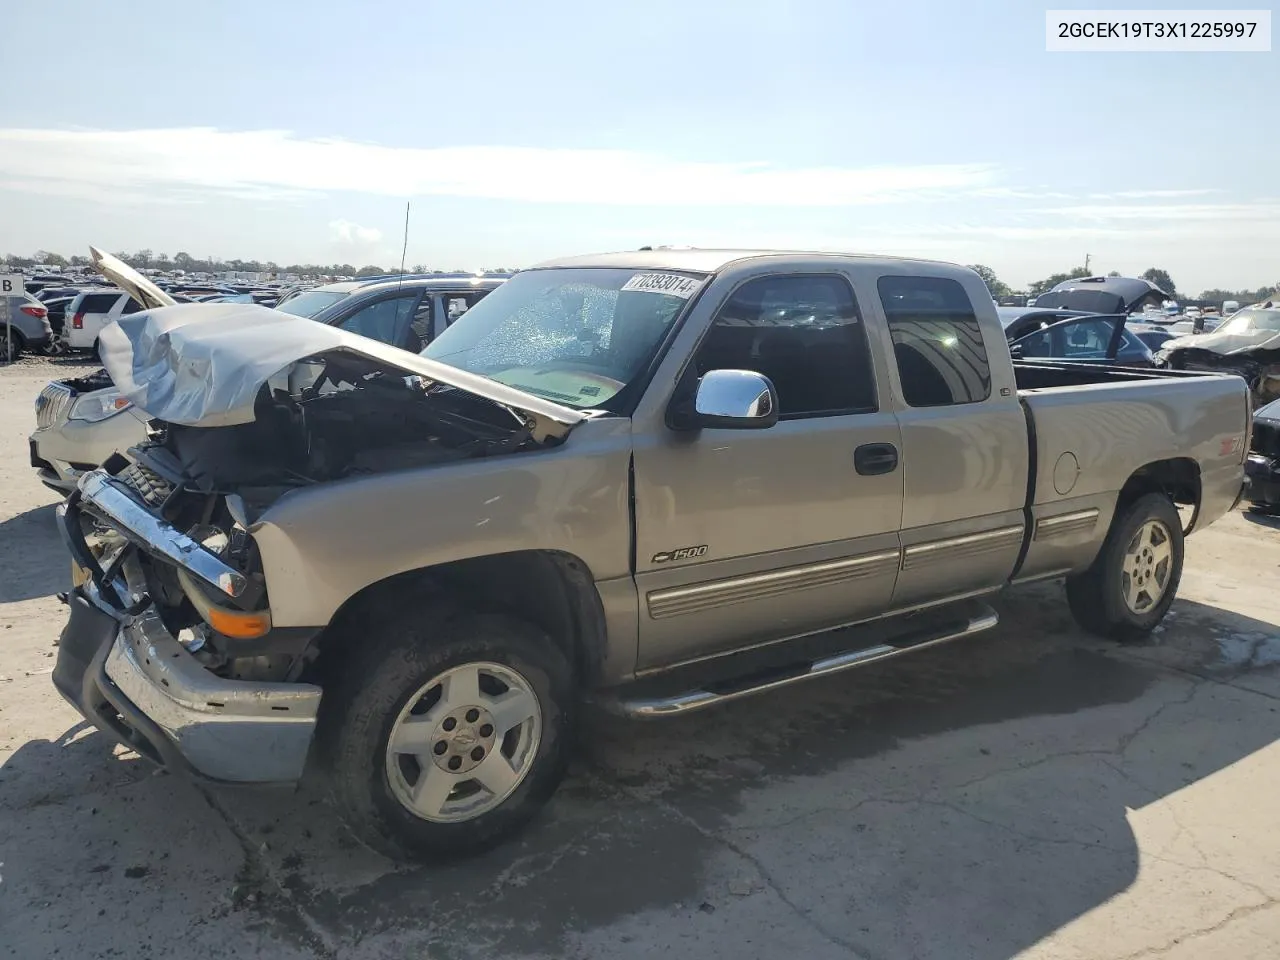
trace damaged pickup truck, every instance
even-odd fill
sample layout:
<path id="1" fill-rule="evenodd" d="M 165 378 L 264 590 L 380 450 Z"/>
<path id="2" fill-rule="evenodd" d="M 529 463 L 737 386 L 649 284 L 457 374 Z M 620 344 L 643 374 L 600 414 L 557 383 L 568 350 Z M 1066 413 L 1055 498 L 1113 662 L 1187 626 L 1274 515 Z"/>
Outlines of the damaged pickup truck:
<path id="1" fill-rule="evenodd" d="M 557 261 L 520 273 L 471 309 L 419 355 L 250 305 L 211 324 L 183 305 L 125 318 L 102 334 L 104 362 L 120 392 L 149 417 L 149 440 L 83 475 L 59 513 L 76 581 L 53 679 L 59 691 L 105 733 L 176 772 L 228 783 L 291 782 L 314 762 L 355 834 L 394 857 L 480 850 L 520 828 L 556 790 L 586 700 L 635 718 L 679 714 L 979 633 L 998 621 L 983 599 L 1012 583 L 1064 577 L 1070 610 L 1088 630 L 1123 641 L 1143 637 L 1162 620 L 1178 589 L 1185 535 L 1211 523 L 1239 502 L 1250 417 L 1245 385 L 1238 377 L 1011 359 L 991 298 L 976 273 L 943 263 L 844 256 L 658 249 Z"/>

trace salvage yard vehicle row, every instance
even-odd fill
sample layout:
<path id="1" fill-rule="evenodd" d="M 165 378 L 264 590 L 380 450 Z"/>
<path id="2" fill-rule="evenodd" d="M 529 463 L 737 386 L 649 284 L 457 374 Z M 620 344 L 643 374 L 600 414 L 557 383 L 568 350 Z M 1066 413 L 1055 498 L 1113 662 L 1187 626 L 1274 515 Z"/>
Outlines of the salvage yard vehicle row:
<path id="1" fill-rule="evenodd" d="M 761 251 L 653 250 L 561 260 L 517 274 L 416 355 L 329 327 L 247 305 L 211 324 L 192 306 L 124 318 L 103 333 L 103 359 L 119 391 L 153 418 L 154 438 L 83 476 L 60 514 L 80 575 L 54 676 L 59 688 L 92 722 L 155 760 L 193 775 L 231 782 L 292 781 L 310 758 L 326 770 L 335 800 L 362 839 L 397 856 L 476 850 L 517 830 L 557 786 L 585 697 L 638 717 L 681 712 L 982 631 L 996 622 L 982 598 L 1012 582 L 1065 576 L 1072 613 L 1091 631 L 1124 640 L 1143 635 L 1161 621 L 1178 589 L 1185 534 L 1213 522 L 1239 501 L 1249 423 L 1247 389 L 1237 377 L 1013 360 L 983 281 L 968 269 L 925 261 Z M 143 346 L 165 343 L 162 363 Z"/>

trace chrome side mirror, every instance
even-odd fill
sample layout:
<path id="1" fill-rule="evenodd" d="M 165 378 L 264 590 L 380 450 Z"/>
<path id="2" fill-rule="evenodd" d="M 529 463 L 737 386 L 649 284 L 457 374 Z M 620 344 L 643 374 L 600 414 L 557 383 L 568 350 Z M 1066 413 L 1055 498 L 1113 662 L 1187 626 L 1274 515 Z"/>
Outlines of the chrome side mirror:
<path id="1" fill-rule="evenodd" d="M 778 399 L 776 389 L 768 377 L 754 371 L 721 369 L 707 372 L 698 382 L 694 400 L 694 427 L 742 429 L 761 429 L 773 426 L 778 421 Z"/>

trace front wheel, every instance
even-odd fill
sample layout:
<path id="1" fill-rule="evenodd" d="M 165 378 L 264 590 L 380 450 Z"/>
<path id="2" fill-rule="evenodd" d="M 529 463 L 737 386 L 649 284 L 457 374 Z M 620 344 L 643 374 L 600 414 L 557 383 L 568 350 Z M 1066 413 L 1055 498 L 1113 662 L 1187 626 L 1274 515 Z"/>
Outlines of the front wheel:
<path id="1" fill-rule="evenodd" d="M 1184 540 L 1180 516 L 1174 503 L 1163 494 L 1153 493 L 1142 496 L 1117 515 L 1094 563 L 1083 573 L 1067 580 L 1067 595 L 1071 611 L 1078 624 L 1091 633 L 1125 642 L 1143 639 L 1161 622 L 1175 598 L 1183 567 Z"/>
<path id="2" fill-rule="evenodd" d="M 460 613 L 441 622 L 419 616 L 398 616 L 385 625 L 382 640 L 364 647 L 345 666 L 327 704 L 319 743 L 329 772 L 331 793 L 350 828 L 369 846 L 397 859 L 462 855 L 489 848 L 522 827 L 551 796 L 565 772 L 576 709 L 576 692 L 569 663 L 550 638 L 528 623 L 505 616 Z"/>

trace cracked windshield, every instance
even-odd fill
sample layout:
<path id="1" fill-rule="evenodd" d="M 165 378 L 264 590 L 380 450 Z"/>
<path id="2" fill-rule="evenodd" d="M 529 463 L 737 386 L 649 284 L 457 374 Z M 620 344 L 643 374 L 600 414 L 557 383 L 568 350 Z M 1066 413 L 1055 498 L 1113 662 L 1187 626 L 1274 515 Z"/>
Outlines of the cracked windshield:
<path id="1" fill-rule="evenodd" d="M 691 275 L 650 273 L 599 268 L 595 269 L 536 271 L 518 275 L 478 304 L 423 352 L 425 356 L 486 377 L 546 399 L 581 408 L 606 408 L 648 366 L 683 306 L 699 287 L 702 278 Z"/>

